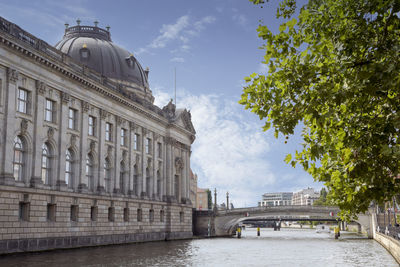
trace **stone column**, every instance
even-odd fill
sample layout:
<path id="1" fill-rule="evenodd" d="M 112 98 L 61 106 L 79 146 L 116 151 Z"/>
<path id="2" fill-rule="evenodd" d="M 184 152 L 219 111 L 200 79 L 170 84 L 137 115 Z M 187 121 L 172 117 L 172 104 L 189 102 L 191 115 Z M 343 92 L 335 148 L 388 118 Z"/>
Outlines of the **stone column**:
<path id="1" fill-rule="evenodd" d="M 16 96 L 18 88 L 18 78 L 19 74 L 15 69 L 7 68 L 7 78 L 5 100 L 5 118 L 4 123 L 2 126 L 4 130 L 2 138 L 4 146 L 2 151 L 3 155 L 2 169 L 0 173 L 0 185 L 14 185 L 15 181 L 13 174 L 13 163 L 14 147 L 14 134 L 15 128 L 16 100 Z"/>
<path id="2" fill-rule="evenodd" d="M 78 187 L 78 191 L 81 192 L 87 192 L 88 188 L 88 181 L 86 175 L 86 166 L 87 152 L 89 147 L 88 140 L 88 119 L 89 115 L 88 114 L 89 108 L 90 106 L 88 102 L 82 100 L 81 105 L 81 125 L 80 129 L 81 131 L 80 138 L 80 142 L 79 159 L 80 157 L 79 166 L 79 170 L 77 180 L 79 179 Z"/>
<path id="3" fill-rule="evenodd" d="M 139 188 L 141 193 L 140 194 L 141 197 L 145 197 L 146 195 L 145 187 L 146 181 L 146 173 L 147 157 L 145 149 L 145 146 L 147 131 L 143 126 L 142 128 L 142 132 L 140 146 L 141 144 L 141 153 L 142 159 L 141 174 L 139 177 Z"/>
<path id="4" fill-rule="evenodd" d="M 59 152 L 58 159 L 58 171 L 56 183 L 57 190 L 65 190 L 67 187 L 65 180 L 65 173 L 66 157 L 67 143 L 66 139 L 67 135 L 66 134 L 68 122 L 68 115 L 69 111 L 68 104 L 71 97 L 66 93 L 61 91 L 61 98 L 59 122 L 58 151 Z"/>
<path id="5" fill-rule="evenodd" d="M 152 147 L 153 159 L 152 178 L 152 194 L 153 198 L 158 198 L 157 183 L 158 176 L 157 178 L 158 159 L 157 148 L 157 140 L 159 137 L 160 136 L 156 133 L 153 133 Z"/>
<path id="6" fill-rule="evenodd" d="M 165 194 L 168 198 L 172 196 L 172 185 L 171 187 L 172 179 L 173 168 L 172 157 L 172 138 L 168 137 L 166 137 L 166 148 L 165 167 Z"/>
<path id="7" fill-rule="evenodd" d="M 106 125 L 105 118 L 106 120 L 108 114 L 107 111 L 100 109 L 100 118 L 97 131 L 98 131 L 98 162 L 99 166 L 97 169 L 97 183 L 95 183 L 95 187 L 97 185 L 96 191 L 101 194 L 105 194 L 105 186 L 104 167 L 106 155 L 109 152 L 105 145 L 105 123 Z M 113 187 L 112 178 L 114 177 L 108 177 L 111 179 L 110 184 L 110 193 L 113 192 Z M 96 178 L 95 176 L 95 180 L 96 182 Z"/>
<path id="8" fill-rule="evenodd" d="M 188 179 L 187 172 L 187 165 L 186 152 L 183 148 L 182 150 L 182 154 L 181 152 L 183 165 L 182 168 L 181 187 L 181 198 L 183 198 L 185 202 L 187 198 L 187 177 Z"/>
<path id="9" fill-rule="evenodd" d="M 45 130 L 43 126 L 44 116 L 45 99 L 44 95 L 46 91 L 46 85 L 40 81 L 36 81 L 36 99 L 35 118 L 35 122 L 33 138 L 33 147 L 32 170 L 32 175 L 30 183 L 32 187 L 40 187 L 43 183 L 41 176 L 41 170 L 42 148 L 42 144 L 43 146 L 42 139 L 45 136 L 44 132 Z"/>
<path id="10" fill-rule="evenodd" d="M 133 188 L 134 171 L 135 159 L 134 146 L 135 125 L 133 122 L 129 122 L 129 130 L 128 151 L 128 158 L 129 164 L 128 169 L 129 167 L 128 182 L 128 195 L 130 196 L 135 195 Z"/>
<path id="11" fill-rule="evenodd" d="M 120 136 L 121 129 L 121 125 L 123 121 L 121 117 L 116 116 L 116 120 L 115 118 L 116 123 L 115 132 L 114 137 L 115 135 L 114 142 L 115 147 L 114 151 L 115 151 L 114 157 L 115 161 L 115 173 L 114 171 L 115 177 L 114 181 L 115 179 L 114 191 L 112 191 L 116 194 L 118 194 L 125 193 L 121 191 L 120 184 L 120 173 L 121 153 L 120 145 L 121 143 L 121 134 Z"/>

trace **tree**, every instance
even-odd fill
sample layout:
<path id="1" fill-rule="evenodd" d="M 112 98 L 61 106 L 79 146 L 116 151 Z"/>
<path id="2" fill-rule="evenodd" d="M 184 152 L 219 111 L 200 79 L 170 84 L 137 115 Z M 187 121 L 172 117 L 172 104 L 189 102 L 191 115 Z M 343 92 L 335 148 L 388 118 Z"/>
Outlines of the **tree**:
<path id="1" fill-rule="evenodd" d="M 206 190 L 207 194 L 208 206 L 208 210 L 211 210 L 212 208 L 212 195 L 210 190 L 208 189 Z"/>
<path id="2" fill-rule="evenodd" d="M 268 75 L 253 74 L 245 78 L 246 82 L 240 103 L 265 120 L 264 131 L 273 126 L 276 138 L 281 133 L 287 138 L 294 133 L 296 127 L 302 127 L 303 149 L 295 152 L 294 157 L 287 155 L 285 161 L 293 165 L 300 164 L 318 181 L 324 182 L 329 191 L 329 196 L 334 204 L 340 206 L 342 218 L 349 219 L 367 210 L 372 200 L 381 203 L 399 193 L 400 186 L 396 177 L 399 172 L 400 147 L 399 142 L 400 110 L 400 0 L 310 0 L 298 9 L 296 0 L 282 0 L 277 11 L 277 18 L 284 20 L 276 34 L 272 32 L 264 24 L 258 27 L 259 37 L 266 41 L 262 48 L 265 49 L 264 64 L 268 65 Z M 263 0 L 249 0 L 261 6 L 268 4 Z"/>
<path id="3" fill-rule="evenodd" d="M 314 201 L 313 205 L 318 206 L 328 206 L 332 205 L 332 204 L 327 197 L 328 192 L 327 192 L 325 188 L 323 187 L 320 191 L 320 198 L 318 200 Z"/>

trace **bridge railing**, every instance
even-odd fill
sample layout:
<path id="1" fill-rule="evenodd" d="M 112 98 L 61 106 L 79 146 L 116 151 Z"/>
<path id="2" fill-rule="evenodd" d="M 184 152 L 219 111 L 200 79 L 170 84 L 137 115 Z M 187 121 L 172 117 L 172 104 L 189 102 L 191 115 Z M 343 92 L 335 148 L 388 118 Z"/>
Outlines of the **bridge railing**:
<path id="1" fill-rule="evenodd" d="M 281 209 L 286 208 L 302 210 L 306 209 L 309 210 L 317 210 L 319 211 L 324 210 L 328 212 L 332 211 L 336 211 L 340 208 L 332 206 L 322 206 L 302 205 L 282 205 L 278 206 L 259 206 L 255 207 L 237 208 L 226 210 L 220 210 L 217 212 L 234 213 L 242 212 L 244 213 L 248 212 L 263 211 Z"/>
<path id="2" fill-rule="evenodd" d="M 378 226 L 376 230 L 380 233 L 383 234 L 387 235 L 397 240 L 400 240 L 400 227 L 398 224 L 394 226 L 394 218 L 389 215 L 384 213 L 381 213 L 377 214 L 377 220 Z"/>

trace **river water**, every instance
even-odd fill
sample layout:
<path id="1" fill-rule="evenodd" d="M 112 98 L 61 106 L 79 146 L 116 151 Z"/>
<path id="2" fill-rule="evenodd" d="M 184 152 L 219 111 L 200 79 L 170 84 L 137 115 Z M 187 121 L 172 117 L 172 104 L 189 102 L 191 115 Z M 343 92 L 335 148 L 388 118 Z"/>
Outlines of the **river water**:
<path id="1" fill-rule="evenodd" d="M 261 228 L 261 236 L 257 237 L 255 229 L 248 228 L 242 232 L 242 238 L 223 238 L 199 239 L 179 241 L 159 242 L 77 249 L 27 254 L 18 254 L 0 257 L 0 266 L 43 266 L 47 267 L 54 266 L 157 266 L 273 266 L 310 266 L 314 267 L 345 266 L 377 266 L 381 267 L 399 266 L 391 255 L 377 242 L 359 236 L 355 234 L 342 232 L 340 239 L 336 240 L 327 233 L 316 234 L 315 230 L 305 229 L 282 229 L 278 231 L 268 228 Z"/>

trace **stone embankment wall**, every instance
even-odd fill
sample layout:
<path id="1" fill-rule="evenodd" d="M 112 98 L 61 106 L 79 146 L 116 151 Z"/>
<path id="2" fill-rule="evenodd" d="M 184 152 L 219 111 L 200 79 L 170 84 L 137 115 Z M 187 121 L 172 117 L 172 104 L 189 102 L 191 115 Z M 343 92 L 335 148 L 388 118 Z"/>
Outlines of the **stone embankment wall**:
<path id="1" fill-rule="evenodd" d="M 53 191 L 38 189 L 1 186 L 0 195 L 0 254 L 19 252 L 34 251 L 114 244 L 162 240 L 192 238 L 192 210 L 189 205 L 148 200 L 95 195 Z"/>
<path id="2" fill-rule="evenodd" d="M 389 251 L 399 264 L 400 264 L 400 242 L 389 236 L 376 232 L 375 235 L 374 239 L 378 242 Z"/>

